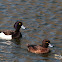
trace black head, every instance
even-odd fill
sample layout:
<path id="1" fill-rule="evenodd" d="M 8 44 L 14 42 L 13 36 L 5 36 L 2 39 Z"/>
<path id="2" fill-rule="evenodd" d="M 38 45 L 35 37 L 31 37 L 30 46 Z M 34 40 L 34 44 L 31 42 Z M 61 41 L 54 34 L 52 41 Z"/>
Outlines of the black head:
<path id="1" fill-rule="evenodd" d="M 42 46 L 46 48 L 48 48 L 48 46 L 53 47 L 50 43 L 50 41 L 46 39 L 45 38 L 42 42 Z"/>
<path id="2" fill-rule="evenodd" d="M 18 21 L 14 24 L 14 28 L 17 29 L 17 28 L 21 28 L 22 24 L 22 22 Z"/>
<path id="3" fill-rule="evenodd" d="M 21 30 L 19 29 L 21 28 L 25 29 L 25 27 L 24 27 L 22 22 L 18 21 L 14 24 L 14 28 L 17 30 Z"/>

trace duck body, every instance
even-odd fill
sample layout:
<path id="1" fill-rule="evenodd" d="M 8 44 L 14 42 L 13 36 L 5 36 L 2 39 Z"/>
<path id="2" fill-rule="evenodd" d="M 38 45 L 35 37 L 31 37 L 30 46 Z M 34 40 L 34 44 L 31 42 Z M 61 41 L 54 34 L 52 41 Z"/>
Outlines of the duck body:
<path id="1" fill-rule="evenodd" d="M 14 25 L 15 31 L 11 30 L 8 30 L 0 31 L 0 39 L 11 40 L 12 39 L 16 39 L 22 37 L 22 35 L 20 31 L 21 25 L 25 30 L 25 28 L 22 24 L 22 22 L 17 21 Z"/>
<path id="2" fill-rule="evenodd" d="M 42 43 L 42 45 L 28 45 L 30 44 L 27 45 L 28 49 L 28 51 L 33 53 L 40 54 L 46 53 L 50 52 L 50 48 L 49 50 L 48 46 L 50 42 L 49 40 L 43 40 Z M 52 47 L 54 46 L 49 45 Z M 49 43 L 48 44 L 48 42 L 49 42 Z"/>
<path id="3" fill-rule="evenodd" d="M 33 53 L 39 54 L 46 53 L 47 53 L 51 50 L 48 48 L 44 48 L 40 45 L 29 45 L 28 47 L 28 51 L 32 52 Z"/>

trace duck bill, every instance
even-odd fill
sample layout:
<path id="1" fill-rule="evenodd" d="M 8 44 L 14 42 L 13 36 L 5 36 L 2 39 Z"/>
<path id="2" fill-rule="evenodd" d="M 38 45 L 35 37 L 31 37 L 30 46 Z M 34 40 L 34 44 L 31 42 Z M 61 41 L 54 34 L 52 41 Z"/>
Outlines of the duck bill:
<path id="1" fill-rule="evenodd" d="M 49 43 L 50 44 L 47 46 L 52 47 L 54 46 Z"/>
<path id="2" fill-rule="evenodd" d="M 21 28 L 24 29 L 26 28 L 22 25 Z"/>

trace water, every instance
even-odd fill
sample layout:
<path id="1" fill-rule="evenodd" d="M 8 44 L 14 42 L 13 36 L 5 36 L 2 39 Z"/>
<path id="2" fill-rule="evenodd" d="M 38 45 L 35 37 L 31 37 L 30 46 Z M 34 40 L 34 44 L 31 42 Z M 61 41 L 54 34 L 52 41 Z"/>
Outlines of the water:
<path id="1" fill-rule="evenodd" d="M 62 0 L 0 0 L 0 30 L 9 29 L 14 30 L 13 27 L 14 23 L 18 20 L 21 20 L 26 28 L 26 30 L 22 30 L 21 28 L 21 32 L 23 36 L 23 38 L 19 40 L 14 40 L 8 41 L 4 40 L 0 40 L 0 62 L 62 62 Z M 42 44 L 42 40 L 46 38 L 49 39 L 54 46 L 55 46 L 54 48 L 50 48 L 51 52 L 47 54 L 34 54 L 27 51 L 26 43 L 27 45 L 27 43 L 30 44 Z"/>

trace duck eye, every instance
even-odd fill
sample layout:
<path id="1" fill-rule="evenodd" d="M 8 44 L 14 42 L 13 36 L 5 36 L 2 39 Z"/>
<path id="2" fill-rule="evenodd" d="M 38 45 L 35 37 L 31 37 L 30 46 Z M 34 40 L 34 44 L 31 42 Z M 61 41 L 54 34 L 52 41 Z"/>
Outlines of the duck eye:
<path id="1" fill-rule="evenodd" d="M 18 24 L 21 25 L 21 23 Z"/>
<path id="2" fill-rule="evenodd" d="M 48 43 L 47 41 L 46 43 Z"/>

